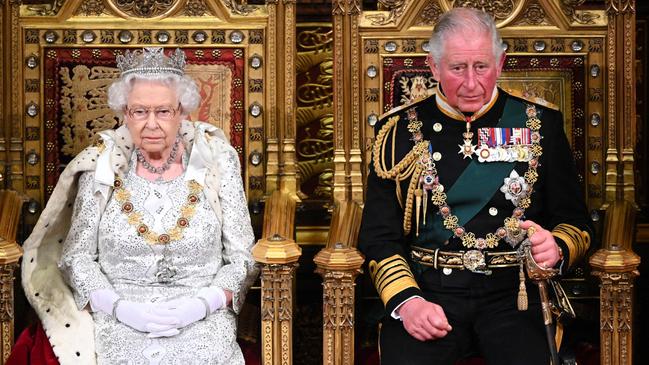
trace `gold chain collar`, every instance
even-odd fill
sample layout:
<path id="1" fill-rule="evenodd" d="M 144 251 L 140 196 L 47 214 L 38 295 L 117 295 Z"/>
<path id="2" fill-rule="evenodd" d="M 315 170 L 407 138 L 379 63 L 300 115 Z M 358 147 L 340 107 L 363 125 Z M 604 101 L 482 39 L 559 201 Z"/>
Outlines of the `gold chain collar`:
<path id="1" fill-rule="evenodd" d="M 413 200 L 416 200 L 416 227 L 419 227 L 420 214 L 423 213 L 424 222 L 427 206 L 428 194 L 430 199 L 438 208 L 443 220 L 443 225 L 462 241 L 463 247 L 480 249 L 497 247 L 500 239 L 505 239 L 511 246 L 515 246 L 524 239 L 526 233 L 519 228 L 520 220 L 531 203 L 530 195 L 538 178 L 537 166 L 542 152 L 539 131 L 541 127 L 541 121 L 537 116 L 535 105 L 528 104 L 526 111 L 527 116 L 526 127 L 532 131 L 532 143 L 530 150 L 532 157 L 528 164 L 528 169 L 523 176 L 528 186 L 527 196 L 518 199 L 516 206 L 510 217 L 505 218 L 503 226 L 499 227 L 494 233 L 488 233 L 484 238 L 475 236 L 474 232 L 467 232 L 465 228 L 459 225 L 459 218 L 452 214 L 452 209 L 446 202 L 447 197 L 443 185 L 439 183 L 429 141 L 424 140 L 421 130 L 423 123 L 416 119 L 416 112 L 413 108 L 408 111 L 408 129 L 415 144 L 412 150 L 389 170 L 385 169 L 385 146 L 384 141 L 387 135 L 393 128 L 400 118 L 398 115 L 391 117 L 378 133 L 373 148 L 373 157 L 375 171 L 380 178 L 396 180 L 397 196 L 401 204 L 400 182 L 411 176 L 406 199 L 403 226 L 405 235 L 410 232 Z M 395 159 L 394 142 L 397 137 L 393 134 L 392 159 Z"/>
<path id="2" fill-rule="evenodd" d="M 528 104 L 526 111 L 527 116 L 526 127 L 530 129 L 534 137 L 531 140 L 532 144 L 530 150 L 532 157 L 528 163 L 528 169 L 523 176 L 528 185 L 528 189 L 525 196 L 518 200 L 516 205 L 510 217 L 505 218 L 503 226 L 499 227 L 494 233 L 488 233 L 484 238 L 478 237 L 472 232 L 468 232 L 464 227 L 459 225 L 459 220 L 457 216 L 452 214 L 452 209 L 446 202 L 447 197 L 441 184 L 433 191 L 431 199 L 433 203 L 437 206 L 442 217 L 444 227 L 452 232 L 456 238 L 460 238 L 463 246 L 476 249 L 495 248 L 501 239 L 505 239 L 513 248 L 525 238 L 525 231 L 521 230 L 519 226 L 520 220 L 524 215 L 525 209 L 529 208 L 531 201 L 530 196 L 532 192 L 534 183 L 538 180 L 538 174 L 537 170 L 539 159 L 542 153 L 539 130 L 541 127 L 541 122 L 537 115 L 536 106 Z"/>
<path id="3" fill-rule="evenodd" d="M 128 224 L 135 228 L 139 236 L 143 237 L 146 242 L 150 244 L 160 244 L 164 245 L 181 239 L 183 235 L 183 230 L 189 226 L 189 222 L 195 213 L 196 205 L 200 200 L 198 196 L 202 189 L 201 185 L 194 180 L 189 180 L 187 184 L 189 191 L 185 204 L 180 207 L 180 216 L 177 221 L 175 226 L 167 232 L 160 234 L 154 232 L 143 222 L 142 213 L 135 211 L 134 206 L 131 201 L 131 192 L 125 189 L 124 184 L 120 177 L 116 176 L 114 183 L 114 194 L 115 198 L 121 205 L 122 212 L 126 215 Z"/>

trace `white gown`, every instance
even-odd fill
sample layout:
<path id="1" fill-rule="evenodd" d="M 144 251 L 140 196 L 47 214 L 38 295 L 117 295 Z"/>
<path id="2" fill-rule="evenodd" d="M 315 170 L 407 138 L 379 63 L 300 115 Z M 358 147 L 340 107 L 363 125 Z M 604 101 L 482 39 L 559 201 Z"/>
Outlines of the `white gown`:
<path id="1" fill-rule="evenodd" d="M 112 288 L 125 300 L 140 302 L 156 302 L 194 295 L 201 287 L 213 285 L 223 288 L 238 288 L 247 277 L 253 263 L 249 253 L 253 237 L 239 171 L 232 171 L 238 166 L 232 153 L 222 161 L 223 170 L 228 172 L 221 178 L 220 202 L 223 212 L 223 228 L 202 192 L 194 215 L 180 240 L 171 242 L 167 245 L 151 245 L 136 233 L 136 227 L 129 224 L 119 202 L 111 196 L 103 214 L 99 212 L 93 187 L 93 172 L 86 172 L 80 176 L 71 227 L 64 245 L 59 266 L 73 290 L 75 301 L 79 309 L 85 308 L 94 289 Z M 98 364 L 244 364 L 242 353 L 236 341 L 236 315 L 229 309 L 221 309 L 202 320 L 181 329 L 181 333 L 173 337 L 150 339 L 146 333 L 139 332 L 117 321 L 102 312 L 94 312 L 96 353 Z M 159 235 L 174 227 L 188 196 L 188 187 L 182 175 L 169 182 L 152 182 L 135 175 L 133 159 L 124 182 L 125 189 L 129 191 L 135 211 L 142 213 L 143 222 Z M 164 249 L 177 271 L 170 284 L 157 281 L 158 260 L 162 258 Z"/>

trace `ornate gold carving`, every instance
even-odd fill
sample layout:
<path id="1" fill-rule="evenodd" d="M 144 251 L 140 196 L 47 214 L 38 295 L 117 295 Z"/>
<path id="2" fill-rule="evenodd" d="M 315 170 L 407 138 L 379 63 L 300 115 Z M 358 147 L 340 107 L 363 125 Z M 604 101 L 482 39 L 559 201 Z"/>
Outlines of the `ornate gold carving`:
<path id="1" fill-rule="evenodd" d="M 565 15 L 572 21 L 576 22 L 580 24 L 595 24 L 595 20 L 598 19 L 601 15 L 586 11 L 577 11 L 576 8 L 583 4 L 586 0 L 561 0 L 561 8 Z"/>
<path id="2" fill-rule="evenodd" d="M 185 14 L 189 16 L 192 16 L 197 17 L 205 15 L 208 11 L 208 9 L 204 1 L 205 0 L 189 0 L 186 5 L 184 9 Z"/>
<path id="3" fill-rule="evenodd" d="M 0 321 L 3 322 L 13 321 L 14 317 L 14 312 L 13 303 L 14 299 L 13 292 L 14 272 L 18 267 L 18 263 L 8 264 L 0 265 Z"/>
<path id="4" fill-rule="evenodd" d="M 263 92 L 263 79 L 250 79 L 249 82 L 249 92 L 254 93 L 259 93 Z"/>
<path id="5" fill-rule="evenodd" d="M 364 53 L 369 54 L 374 53 L 378 53 L 378 40 L 374 39 L 366 39 L 364 42 Z"/>
<path id="6" fill-rule="evenodd" d="M 621 273 L 610 273 L 599 271 L 594 271 L 593 274 L 599 277 L 601 282 L 600 297 L 600 340 L 602 344 L 600 356 L 602 365 L 619 364 L 631 365 L 631 360 L 632 339 L 633 291 L 633 283 L 634 279 L 639 273 L 636 271 Z"/>
<path id="7" fill-rule="evenodd" d="M 333 88 L 332 35 L 331 28 L 317 27 L 299 31 L 297 35 L 298 54 L 296 60 L 296 69 L 302 82 L 297 89 L 297 96 L 298 106 L 296 113 L 296 124 L 299 129 L 301 138 L 297 142 L 296 151 L 299 158 L 297 168 L 300 187 L 318 174 L 317 186 L 307 193 L 313 198 L 330 199 L 332 190 L 333 168 L 332 158 L 333 144 L 333 121 L 332 110 Z M 318 71 L 310 72 L 317 67 Z M 303 191 L 304 197 L 308 196 Z"/>
<path id="8" fill-rule="evenodd" d="M 99 16 L 103 14 L 105 10 L 105 5 L 103 0 L 85 0 L 76 11 L 76 15 L 95 16 Z"/>
<path id="9" fill-rule="evenodd" d="M 428 25 L 432 25 L 436 23 L 438 18 L 443 12 L 439 5 L 437 0 L 430 0 L 421 12 L 418 19 L 417 24 L 421 26 Z"/>
<path id="10" fill-rule="evenodd" d="M 356 277 L 361 271 L 361 266 L 364 260 L 361 254 L 354 248 L 360 226 L 361 214 L 361 207 L 354 202 L 348 201 L 337 204 L 333 216 L 326 247 L 319 252 L 314 259 L 317 266 L 316 272 L 320 274 L 323 278 L 323 364 L 353 365 L 354 361 L 354 309 L 355 297 L 354 282 Z"/>
<path id="11" fill-rule="evenodd" d="M 592 274 L 600 278 L 600 320 L 601 364 L 606 365 L 619 364 L 628 365 L 632 363 L 631 352 L 632 346 L 633 282 L 638 273 L 637 269 L 641 258 L 630 250 L 634 237 L 635 215 L 635 208 L 628 200 L 617 200 L 612 202 L 607 210 L 604 235 L 602 242 L 604 247 L 596 252 L 589 261 L 593 269 Z"/>
<path id="12" fill-rule="evenodd" d="M 542 24 L 547 23 L 545 10 L 543 8 L 537 1 L 533 1 L 526 5 L 526 8 L 523 14 L 523 18 L 520 22 L 521 24 L 538 25 Z"/>
<path id="13" fill-rule="evenodd" d="M 224 3 L 229 10 L 234 14 L 239 15 L 249 15 L 257 10 L 257 6 L 247 5 L 245 2 L 241 3 L 237 0 L 225 0 Z"/>
<path id="14" fill-rule="evenodd" d="M 300 186 L 316 175 L 320 175 L 313 196 L 320 198 L 327 199 L 331 197 L 332 183 L 332 176 L 333 126 L 332 108 L 333 90 L 333 66 L 331 49 L 333 41 L 331 28 L 309 28 L 298 33 L 297 38 L 298 49 L 306 51 L 299 51 L 296 60 L 296 69 L 301 76 L 302 84 L 298 86 L 297 93 L 298 108 L 296 114 L 296 124 L 304 137 L 298 140 L 297 147 L 297 153 L 299 157 L 298 168 Z M 306 128 L 316 122 L 320 125 L 315 128 Z M 319 67 L 317 72 L 310 72 L 315 67 Z"/>
<path id="15" fill-rule="evenodd" d="M 565 43 L 564 39 L 560 38 L 555 38 L 551 40 L 551 48 L 552 52 L 564 52 L 565 48 Z"/>
<path id="16" fill-rule="evenodd" d="M 175 4 L 176 0 L 149 0 L 145 1 L 131 0 L 109 0 L 109 2 L 115 6 L 118 10 L 130 16 L 138 18 L 144 18 L 157 17 L 165 14 L 169 12 Z"/>
<path id="17" fill-rule="evenodd" d="M 333 191 L 333 159 L 329 157 L 324 159 L 299 162 L 298 165 L 298 171 L 302 181 L 306 181 L 318 175 L 317 185 L 313 192 L 311 198 L 324 199 L 330 199 Z M 327 141 L 326 147 L 328 151 L 332 151 L 334 149 L 329 145 L 330 141 Z"/>
<path id="18" fill-rule="evenodd" d="M 507 18 L 511 15 L 515 8 L 516 4 L 521 2 L 521 0 L 514 1 L 514 0 L 485 1 L 485 0 L 454 0 L 452 7 L 470 7 L 479 9 L 492 15 L 497 21 L 502 20 Z"/>
<path id="19" fill-rule="evenodd" d="M 635 0 L 608 0 L 607 3 L 607 13 L 610 15 L 618 15 L 624 13 L 635 13 Z M 581 0 L 582 4 L 585 0 Z"/>
<path id="20" fill-rule="evenodd" d="M 360 270 L 356 271 L 334 271 L 320 272 L 324 279 L 323 288 L 323 329 L 325 333 L 326 343 L 323 356 L 325 364 L 353 364 L 353 349 L 350 345 L 353 343 L 354 313 L 354 280 Z M 339 363 L 335 361 L 336 353 L 344 354 L 343 361 Z M 344 350 L 336 348 L 336 342 L 342 343 Z"/>
<path id="21" fill-rule="evenodd" d="M 345 13 L 346 6 L 345 5 L 345 0 L 332 0 L 332 15 L 336 16 L 340 15 L 344 15 Z"/>
<path id="22" fill-rule="evenodd" d="M 407 4 L 409 3 L 409 0 L 378 0 L 378 5 L 380 10 L 388 11 L 387 15 L 383 14 L 371 15 L 366 17 L 371 21 L 372 25 L 380 26 L 395 23 L 403 13 Z"/>
<path id="23" fill-rule="evenodd" d="M 4 363 L 10 353 L 13 342 L 14 298 L 13 287 L 14 289 L 14 273 L 18 266 L 18 262 L 23 252 L 21 247 L 17 244 L 15 239 L 23 202 L 24 199 L 22 195 L 14 191 L 8 190 L 0 190 L 0 299 L 0 322 L 2 323 L 1 334 L 2 345 L 0 349 L 2 363 Z"/>
<path id="24" fill-rule="evenodd" d="M 593 52 L 600 53 L 602 52 L 603 43 L 601 38 L 596 38 L 594 39 L 590 39 L 589 42 L 589 52 Z"/>
<path id="25" fill-rule="evenodd" d="M 295 271 L 298 265 L 294 263 L 289 264 L 262 264 L 261 276 L 262 336 L 262 357 L 264 365 L 283 364 L 292 364 L 292 334 L 293 280 Z"/>
<path id="26" fill-rule="evenodd" d="M 293 302 L 293 279 L 298 260 L 301 254 L 301 250 L 292 238 L 294 230 L 295 206 L 295 201 L 289 193 L 276 190 L 266 202 L 264 216 L 263 239 L 259 240 L 252 250 L 253 255 L 257 261 L 262 264 L 261 278 L 262 336 L 262 356 L 264 365 L 279 364 L 292 364 L 292 324 Z"/>
<path id="27" fill-rule="evenodd" d="M 52 0 L 51 3 L 43 4 L 38 4 L 27 6 L 27 10 L 31 13 L 28 15 L 41 16 L 52 16 L 57 15 L 59 11 L 64 4 L 65 0 Z"/>
<path id="28" fill-rule="evenodd" d="M 263 39 L 264 34 L 263 30 L 255 29 L 249 31 L 249 43 L 252 44 L 263 44 L 264 42 L 264 37 Z"/>
<path id="29" fill-rule="evenodd" d="M 333 41 L 333 33 L 331 29 L 326 27 L 320 27 L 312 29 L 307 29 L 300 31 L 297 35 L 297 48 L 316 53 L 324 52 L 327 57 L 331 57 L 331 45 Z M 320 61 L 312 63 L 315 64 L 320 63 Z"/>
<path id="30" fill-rule="evenodd" d="M 528 50 L 528 43 L 526 39 L 515 39 L 514 42 L 514 51 L 517 52 L 527 52 Z"/>

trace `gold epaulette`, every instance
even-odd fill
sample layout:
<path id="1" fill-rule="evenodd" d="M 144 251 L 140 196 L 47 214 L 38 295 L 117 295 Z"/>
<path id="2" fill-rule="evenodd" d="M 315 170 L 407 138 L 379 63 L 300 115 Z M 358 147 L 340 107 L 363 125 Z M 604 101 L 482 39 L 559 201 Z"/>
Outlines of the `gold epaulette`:
<path id="1" fill-rule="evenodd" d="M 406 260 L 401 255 L 395 255 L 377 262 L 374 260 L 370 261 L 369 266 L 370 275 L 380 297 L 384 304 L 387 304 L 391 298 L 406 289 L 413 287 L 419 289 L 415 279 Z"/>
<path id="2" fill-rule="evenodd" d="M 505 89 L 509 94 L 518 98 L 522 99 L 531 103 L 543 106 L 547 108 L 555 110 L 559 110 L 559 106 L 556 105 L 540 97 L 528 95 L 517 89 Z"/>
<path id="3" fill-rule="evenodd" d="M 378 178 L 395 180 L 396 185 L 395 192 L 400 205 L 404 210 L 404 217 L 403 226 L 405 234 L 409 233 L 411 229 L 411 221 L 416 188 L 423 169 L 422 164 L 418 163 L 423 153 L 428 153 L 429 141 L 423 140 L 417 142 L 414 146 L 402 159 L 397 162 L 395 153 L 396 145 L 397 124 L 400 119 L 399 113 L 389 117 L 388 121 L 383 125 L 377 134 L 373 147 L 373 166 Z M 406 200 L 404 205 L 401 189 L 401 181 L 410 179 L 406 196 Z M 387 152 L 390 153 L 392 166 L 388 167 L 386 161 Z M 414 107 L 412 104 L 406 106 Z M 389 152 L 385 150 L 389 148 Z"/>
<path id="4" fill-rule="evenodd" d="M 391 115 L 399 112 L 420 102 L 429 98 L 434 95 L 435 92 L 431 92 L 431 94 L 427 96 L 424 96 L 410 100 L 407 102 L 401 105 L 394 107 L 386 112 L 379 116 L 379 120 Z"/>
<path id="5" fill-rule="evenodd" d="M 590 237 L 589 233 L 569 224 L 564 223 L 556 226 L 552 231 L 553 236 L 562 240 L 567 245 L 569 252 L 569 266 L 571 266 L 585 256 L 586 253 L 590 246 Z"/>

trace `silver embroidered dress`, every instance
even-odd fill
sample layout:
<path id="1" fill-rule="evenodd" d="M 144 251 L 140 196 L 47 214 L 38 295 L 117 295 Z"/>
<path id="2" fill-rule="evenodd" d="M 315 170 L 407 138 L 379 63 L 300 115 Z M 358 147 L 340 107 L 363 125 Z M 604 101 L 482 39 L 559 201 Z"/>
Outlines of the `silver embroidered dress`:
<path id="1" fill-rule="evenodd" d="M 194 214 L 179 241 L 172 241 L 167 245 L 151 245 L 136 233 L 136 228 L 128 222 L 119 202 L 113 196 L 109 199 L 104 212 L 99 212 L 92 171 L 83 173 L 79 179 L 79 187 L 70 230 L 66 239 L 59 265 L 73 291 L 78 308 L 86 308 L 91 291 L 111 287 L 125 300 L 140 302 L 156 302 L 194 295 L 201 287 L 215 286 L 234 291 L 250 276 L 251 258 L 249 252 L 253 239 L 236 154 L 230 153 L 220 157 L 222 175 L 219 194 L 223 226 L 202 191 Z M 172 337 L 152 338 L 117 321 L 103 312 L 94 312 L 96 352 L 98 364 L 243 364 L 244 360 L 236 341 L 236 316 L 231 309 L 220 309 L 204 319 L 181 329 L 179 334 Z M 129 191 L 134 210 L 142 214 L 142 221 L 155 232 L 162 233 L 175 226 L 189 193 L 189 189 L 183 175 L 167 182 L 151 182 L 136 175 L 133 159 L 128 172 L 123 180 L 125 189 Z M 157 278 L 158 262 L 164 256 L 168 257 L 177 272 L 170 283 L 160 283 Z"/>

